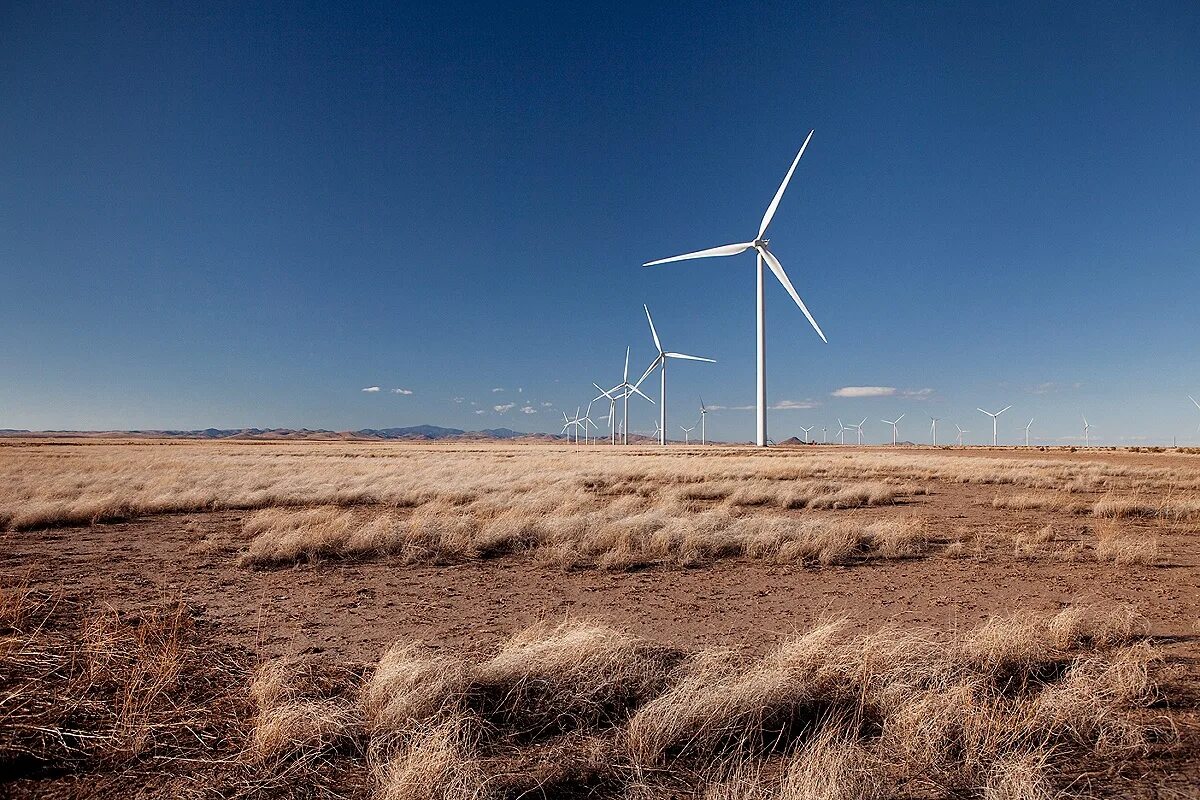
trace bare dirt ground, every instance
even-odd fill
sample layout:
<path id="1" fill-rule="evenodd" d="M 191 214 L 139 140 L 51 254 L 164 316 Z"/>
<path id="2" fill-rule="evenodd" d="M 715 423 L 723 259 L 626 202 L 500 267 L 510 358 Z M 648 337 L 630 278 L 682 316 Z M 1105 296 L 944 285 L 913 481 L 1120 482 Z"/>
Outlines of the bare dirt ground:
<path id="1" fill-rule="evenodd" d="M 933 478 L 921 481 L 928 493 L 903 496 L 885 507 L 787 510 L 797 520 L 831 517 L 843 520 L 914 517 L 923 519 L 931 543 L 922 555 L 819 567 L 736 557 L 695 566 L 659 565 L 625 571 L 563 569 L 520 554 L 443 565 L 413 564 L 388 556 L 364 560 L 326 560 L 273 569 L 249 569 L 237 561 L 250 539 L 241 526 L 251 510 L 157 514 L 112 523 L 0 532 L 0 573 L 5 579 L 87 604 L 133 613 L 179 599 L 194 609 L 215 647 L 249 652 L 257 659 L 316 652 L 349 662 L 373 663 L 397 639 L 412 638 L 452 652 L 484 653 L 530 622 L 584 617 L 595 619 L 645 638 L 691 650 L 721 646 L 758 654 L 786 634 L 832 617 L 847 617 L 855 629 L 872 630 L 889 623 L 951 631 L 973 627 L 993 616 L 1018 610 L 1053 612 L 1070 605 L 1133 605 L 1171 664 L 1168 706 L 1180 740 L 1169 756 L 1138 762 L 1120 791 L 1147 797 L 1200 797 L 1200 538 L 1195 521 L 1134 517 L 1121 521 L 1126 535 L 1158 539 L 1158 563 L 1118 565 L 1093 558 L 1092 517 L 1054 510 L 995 508 L 994 498 L 1022 491 L 1013 487 Z M 1077 452 L 973 449 L 936 451 L 939 456 L 1057 461 L 1200 470 L 1200 457 L 1183 455 L 1100 451 Z M 1017 557 L 1013 537 L 1048 524 L 1059 528 L 1061 550 L 1077 545 L 1073 557 Z M 828 447 L 788 451 L 788 458 L 882 452 L 880 448 Z M 1079 495 L 1092 502 L 1103 493 Z M 81 796 L 77 786 L 62 793 Z"/>

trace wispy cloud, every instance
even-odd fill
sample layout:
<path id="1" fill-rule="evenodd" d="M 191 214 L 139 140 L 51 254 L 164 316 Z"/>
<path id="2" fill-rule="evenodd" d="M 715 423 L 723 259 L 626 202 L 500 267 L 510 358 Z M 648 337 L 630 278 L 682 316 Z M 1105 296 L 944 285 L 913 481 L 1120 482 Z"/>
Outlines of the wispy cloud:
<path id="1" fill-rule="evenodd" d="M 366 393 L 377 393 L 381 391 L 380 386 L 372 386 L 370 387 L 366 387 L 360 390 Z"/>
<path id="2" fill-rule="evenodd" d="M 478 409 L 473 412 L 477 415 L 482 415 L 486 413 L 486 409 Z"/>
<path id="3" fill-rule="evenodd" d="M 782 400 L 769 407 L 774 410 L 802 410 L 816 408 L 820 404 L 811 400 L 800 401 L 792 400 Z"/>
<path id="4" fill-rule="evenodd" d="M 516 406 L 514 403 L 508 403 L 504 404 L 493 405 L 493 411 L 500 413 L 506 413 Z"/>
<path id="5" fill-rule="evenodd" d="M 901 396 L 908 398 L 920 400 L 929 398 L 933 396 L 934 392 L 933 388 L 923 388 L 919 389 L 905 389 L 900 392 Z"/>
<path id="6" fill-rule="evenodd" d="M 550 402 L 542 402 L 541 405 L 544 408 L 549 408 L 553 406 L 554 405 Z"/>
<path id="7" fill-rule="evenodd" d="M 500 393 L 505 391 L 506 390 L 502 387 L 496 387 L 491 390 L 494 393 Z"/>
<path id="8" fill-rule="evenodd" d="M 1038 395 L 1050 394 L 1065 391 L 1070 389 L 1077 390 L 1082 387 L 1082 383 L 1078 382 L 1071 383 L 1045 382 L 1035 386 L 1030 389 L 1031 393 Z"/>
<path id="9" fill-rule="evenodd" d="M 400 388 L 395 388 L 390 391 L 394 394 L 401 395 L 412 395 L 413 391 L 408 389 Z"/>
<path id="10" fill-rule="evenodd" d="M 453 397 L 451 401 L 457 404 L 461 404 L 464 402 L 465 398 L 461 397 Z"/>
<path id="11" fill-rule="evenodd" d="M 527 405 L 521 408 L 522 413 L 529 415 L 538 413 L 537 409 Z"/>
<path id="12" fill-rule="evenodd" d="M 894 396 L 897 392 L 896 387 L 876 386 L 847 386 L 838 389 L 831 393 L 833 397 L 848 398 L 861 398 Z"/>

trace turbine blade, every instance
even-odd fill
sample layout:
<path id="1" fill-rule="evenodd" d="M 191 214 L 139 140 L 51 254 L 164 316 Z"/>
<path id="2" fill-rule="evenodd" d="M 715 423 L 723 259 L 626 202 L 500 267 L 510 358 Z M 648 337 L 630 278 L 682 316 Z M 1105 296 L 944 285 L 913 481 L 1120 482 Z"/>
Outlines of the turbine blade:
<path id="1" fill-rule="evenodd" d="M 905 414 L 902 413 L 897 419 L 897 423 L 904 418 Z"/>
<path id="2" fill-rule="evenodd" d="M 627 350 L 625 362 L 624 375 L 623 381 L 627 384 L 628 374 L 629 359 L 630 353 L 630 349 L 627 345 Z"/>
<path id="3" fill-rule="evenodd" d="M 736 255 L 754 246 L 753 241 L 749 243 L 738 243 L 725 245 L 644 263 L 644 267 L 683 260 Z"/>
<path id="4" fill-rule="evenodd" d="M 659 338 L 657 335 L 647 304 L 644 304 L 644 309 L 647 317 L 654 342 L 659 353 L 663 352 Z"/>
<path id="5" fill-rule="evenodd" d="M 990 412 L 985 411 L 981 408 L 977 407 L 977 410 L 986 415 L 987 415 L 991 416 Z"/>
<path id="6" fill-rule="evenodd" d="M 717 363 L 714 359 L 672 352 L 665 352 L 662 356 L 674 358 L 700 361 L 710 363 Z"/>
<path id="7" fill-rule="evenodd" d="M 635 386 L 631 387 L 632 392 L 637 394 L 641 396 L 645 399 L 654 404 L 654 401 Z"/>
<path id="8" fill-rule="evenodd" d="M 649 376 L 658 365 L 663 357 L 660 355 L 654 360 L 635 384 L 633 384 L 633 388 L 635 389 L 640 386 L 643 381 Z"/>
<path id="9" fill-rule="evenodd" d="M 1013 406 L 1009 405 L 1007 406 L 1000 410 L 1002 411 L 997 412 L 996 416 L 999 416 L 1012 407 Z"/>
<path id="10" fill-rule="evenodd" d="M 1199 402 L 1194 398 L 1192 396 L 1188 395 L 1189 401 L 1190 399 L 1193 403 L 1193 404 L 1197 406 L 1197 408 L 1200 408 L 1200 402 Z"/>
<path id="11" fill-rule="evenodd" d="M 803 154 L 814 132 L 810 130 L 786 175 L 765 213 L 760 226 L 758 237 L 761 238 L 766 231 L 775 214 L 782 197 Z"/>
<path id="12" fill-rule="evenodd" d="M 763 255 L 772 271 L 804 314 L 823 342 L 828 343 L 827 339 L 800 297 L 784 271 L 782 266 L 775 256 L 764 247 L 758 247 L 758 251 Z"/>

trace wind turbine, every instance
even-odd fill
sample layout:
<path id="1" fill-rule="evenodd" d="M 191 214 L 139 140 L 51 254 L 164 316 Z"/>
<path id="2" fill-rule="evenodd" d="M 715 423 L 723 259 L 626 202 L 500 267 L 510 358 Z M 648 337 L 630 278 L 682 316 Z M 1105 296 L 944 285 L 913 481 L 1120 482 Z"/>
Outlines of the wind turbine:
<path id="1" fill-rule="evenodd" d="M 1010 405 L 993 414 L 977 407 L 977 410 L 993 418 L 993 446 L 997 446 L 997 417 L 1012 407 Z"/>
<path id="2" fill-rule="evenodd" d="M 1082 417 L 1083 422 L 1083 426 L 1085 441 L 1085 447 L 1090 447 L 1090 425 L 1086 419 L 1086 417 Z"/>
<path id="3" fill-rule="evenodd" d="M 813 428 L 815 426 L 811 426 L 807 427 L 800 426 L 800 430 L 802 430 L 805 434 L 805 444 L 809 443 L 809 433 Z"/>
<path id="4" fill-rule="evenodd" d="M 610 393 L 617 390 L 606 390 L 602 388 L 593 381 L 593 385 L 602 393 L 592 400 L 594 401 L 604 397 L 609 400 L 609 411 L 608 418 L 610 426 L 610 432 L 611 444 L 615 446 L 616 440 L 615 408 L 618 398 Z"/>
<path id="5" fill-rule="evenodd" d="M 941 418 L 937 418 L 930 416 L 932 422 L 931 427 L 931 445 L 936 447 L 936 423 Z"/>
<path id="6" fill-rule="evenodd" d="M 571 434 L 567 432 L 574 424 L 567 416 L 565 410 L 563 413 L 564 420 L 564 424 L 562 429 L 559 435 L 566 434 L 567 436 L 567 441 L 570 442 L 571 440 Z"/>
<path id="7" fill-rule="evenodd" d="M 897 434 L 898 422 L 904 418 L 905 414 L 902 413 L 895 421 L 890 421 L 882 419 L 880 420 L 888 424 L 892 425 L 893 429 L 893 446 L 897 446 Z"/>
<path id="8" fill-rule="evenodd" d="M 583 426 L 585 445 L 589 444 L 588 437 L 589 434 L 588 429 L 589 426 L 594 429 L 599 430 L 598 426 L 590 419 L 590 413 L 595 400 L 593 399 L 588 405 L 584 415 L 581 419 L 581 423 Z"/>
<path id="9" fill-rule="evenodd" d="M 755 239 L 750 242 L 725 245 L 649 262 L 642 266 L 649 266 L 683 260 L 736 255 L 752 248 L 756 251 L 757 275 L 757 382 L 756 386 L 757 414 L 756 444 L 761 447 L 767 445 L 766 412 L 765 299 L 764 261 L 803 313 L 822 340 L 827 342 L 826 337 L 798 294 L 775 255 L 768 249 L 769 239 L 763 238 L 800 159 L 813 135 L 810 131 L 764 215 Z"/>
<path id="10" fill-rule="evenodd" d="M 863 418 L 858 425 L 854 426 L 850 426 L 857 430 L 857 442 L 861 447 L 862 441 L 863 432 L 862 428 L 865 423 L 867 418 Z"/>
<path id="11" fill-rule="evenodd" d="M 957 444 L 961 447 L 963 443 L 962 439 L 964 433 L 969 432 L 969 430 L 964 430 L 956 424 L 955 425 L 958 432 L 957 439 Z"/>
<path id="12" fill-rule="evenodd" d="M 844 445 L 844 432 L 849 429 L 842 422 L 838 417 L 839 432 L 838 430 L 839 444 Z"/>
<path id="13" fill-rule="evenodd" d="M 703 402 L 702 397 L 700 397 L 700 416 L 699 420 L 702 434 L 702 445 L 706 443 L 706 416 L 708 412 Z"/>
<path id="14" fill-rule="evenodd" d="M 644 308 L 652 335 L 658 354 L 637 383 L 639 386 L 656 367 L 660 368 L 660 426 L 663 431 L 660 438 L 660 445 L 666 445 L 665 433 L 666 421 L 666 367 L 668 358 L 715 363 L 714 359 L 667 351 L 663 349 L 652 320 L 648 307 L 644 303 Z"/>
<path id="15" fill-rule="evenodd" d="M 654 427 L 653 436 L 657 438 L 660 434 L 661 429 L 660 428 L 658 420 L 655 420 Z"/>
<path id="16" fill-rule="evenodd" d="M 695 429 L 696 425 L 694 424 L 691 428 L 680 426 L 682 431 L 685 433 L 685 445 L 690 443 L 690 433 Z"/>
<path id="17" fill-rule="evenodd" d="M 1030 428 L 1034 422 L 1034 418 L 1031 418 L 1027 424 L 1024 429 L 1025 435 L 1025 446 L 1028 447 L 1030 446 L 1029 437 Z"/>
<path id="18" fill-rule="evenodd" d="M 823 435 L 823 439 L 822 443 L 827 445 L 827 428 L 824 424 L 821 429 Z"/>
<path id="19" fill-rule="evenodd" d="M 628 399 L 631 394 L 636 393 L 654 404 L 653 400 L 639 390 L 641 379 L 636 385 L 628 383 L 628 371 L 630 350 L 628 346 L 626 356 L 622 383 L 609 390 L 611 392 L 622 391 L 623 409 L 622 434 L 623 444 L 628 445 Z"/>

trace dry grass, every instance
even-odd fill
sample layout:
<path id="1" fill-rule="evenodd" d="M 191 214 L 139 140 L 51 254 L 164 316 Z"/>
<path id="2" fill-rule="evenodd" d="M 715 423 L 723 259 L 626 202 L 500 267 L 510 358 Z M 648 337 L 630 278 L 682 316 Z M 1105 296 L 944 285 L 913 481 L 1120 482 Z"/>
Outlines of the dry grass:
<path id="1" fill-rule="evenodd" d="M 1117 522 L 1104 522 L 1096 526 L 1095 558 L 1100 561 L 1110 561 L 1119 565 L 1153 565 L 1159 562 L 1159 543 L 1157 537 L 1138 533 L 1122 528 Z"/>
<path id="2" fill-rule="evenodd" d="M 1153 746 L 1138 710 L 1155 700 L 1158 655 L 1131 614 L 1069 608 L 1056 615 L 1020 614 L 942 639 L 912 629 L 887 628 L 861 635 L 836 619 L 785 639 L 760 658 L 718 649 L 686 654 L 589 621 L 542 622 L 522 631 L 478 659 L 443 653 L 416 642 L 398 642 L 369 670 L 308 656 L 267 661 L 250 670 L 206 651 L 178 607 L 132 620 L 90 615 L 26 592 L 6 595 L 0 666 L 0 763 L 19 773 L 38 769 L 127 769 L 131 787 L 154 773 L 174 781 L 182 769 L 198 770 L 166 792 L 176 796 L 204 785 L 212 796 L 276 796 L 423 798 L 558 796 L 570 791 L 597 797 L 814 798 L 876 798 L 913 793 L 946 797 L 982 791 L 986 797 L 1049 797 L 1094 761 L 1111 765 Z"/>

